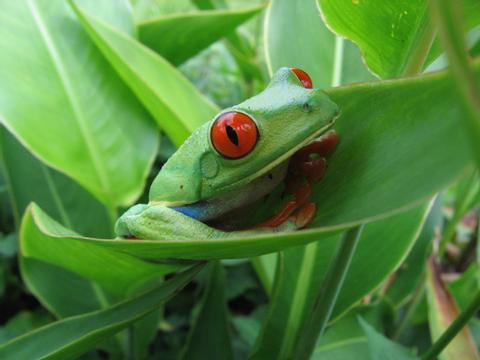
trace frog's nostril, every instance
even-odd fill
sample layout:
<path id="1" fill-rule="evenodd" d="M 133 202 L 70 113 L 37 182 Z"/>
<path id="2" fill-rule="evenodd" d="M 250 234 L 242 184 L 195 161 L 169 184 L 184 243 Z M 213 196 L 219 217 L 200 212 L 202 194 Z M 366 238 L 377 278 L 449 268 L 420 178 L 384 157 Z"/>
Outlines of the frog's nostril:
<path id="1" fill-rule="evenodd" d="M 311 110 L 311 106 L 309 102 L 305 102 L 304 104 L 303 102 L 302 109 L 303 111 L 309 113 Z"/>

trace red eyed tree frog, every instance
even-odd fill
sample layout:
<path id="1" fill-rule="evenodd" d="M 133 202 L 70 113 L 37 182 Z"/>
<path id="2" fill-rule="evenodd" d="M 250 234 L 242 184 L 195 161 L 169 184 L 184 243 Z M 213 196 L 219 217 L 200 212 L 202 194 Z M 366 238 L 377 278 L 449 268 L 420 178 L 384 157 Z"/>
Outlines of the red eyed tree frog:
<path id="1" fill-rule="evenodd" d="M 315 214 L 315 205 L 307 202 L 310 191 L 310 184 L 322 176 L 326 163 L 323 157 L 335 147 L 337 139 L 335 132 L 329 131 L 339 113 L 338 106 L 321 90 L 312 88 L 312 82 L 305 72 L 297 68 L 280 68 L 264 91 L 240 104 L 222 111 L 213 119 L 196 130 L 162 167 L 150 188 L 148 204 L 137 204 L 125 212 L 117 221 L 116 228 L 117 237 L 130 239 L 175 240 L 208 239 L 242 236 L 267 232 L 290 231 L 304 227 Z M 228 231 L 217 229 L 206 224 L 257 201 L 265 196 L 287 178 L 287 188 L 294 195 L 275 216 L 252 229 Z M 312 153 L 320 155 L 313 159 Z"/>

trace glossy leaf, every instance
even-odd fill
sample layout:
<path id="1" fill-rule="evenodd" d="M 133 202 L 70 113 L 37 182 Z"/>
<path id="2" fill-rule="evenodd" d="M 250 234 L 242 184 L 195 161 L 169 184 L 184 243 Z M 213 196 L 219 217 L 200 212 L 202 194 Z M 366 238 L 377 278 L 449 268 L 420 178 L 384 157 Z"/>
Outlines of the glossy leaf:
<path id="1" fill-rule="evenodd" d="M 272 359 L 285 359 L 292 355 L 294 347 L 315 299 L 315 295 L 321 287 L 327 270 L 334 255 L 341 235 L 337 235 L 312 243 L 305 247 L 297 247 L 284 252 L 284 262 L 278 265 L 275 280 L 276 285 L 272 293 L 272 302 L 263 327 L 263 337 L 258 340 L 253 359 L 264 359 L 267 355 Z M 365 226 L 345 280 L 344 284 L 338 296 L 332 316 L 332 321 L 343 313 L 354 304 L 378 286 L 402 261 L 417 238 L 423 223 L 427 208 L 423 206 L 393 217 L 372 223 Z M 383 254 L 375 260 L 371 261 L 373 254 Z"/>
<path id="2" fill-rule="evenodd" d="M 65 319 L 40 328 L 25 335 L 14 339 L 7 343 L 0 346 L 0 358 L 28 359 L 37 358 L 75 358 L 94 346 L 103 340 L 155 310 L 162 303 L 169 299 L 187 284 L 199 270 L 198 266 L 178 275 L 174 278 L 147 292 L 136 297 L 117 304 L 107 309 L 93 312 Z"/>
<path id="3" fill-rule="evenodd" d="M 459 314 L 460 312 L 455 301 L 446 287 L 441 278 L 441 272 L 432 255 L 427 264 L 427 290 L 428 308 L 429 324 L 432 341 L 438 339 Z M 479 354 L 468 327 L 464 327 L 453 339 L 446 347 L 438 358 L 442 360 L 465 359 L 480 359 Z"/>
<path id="4" fill-rule="evenodd" d="M 333 76 L 335 38 L 322 22 L 315 1 L 306 0 L 301 6 L 293 2 L 282 0 L 273 0 L 268 7 L 265 24 L 266 59 L 270 74 L 274 73 L 277 69 L 284 66 L 300 68 L 308 73 L 312 79 L 315 87 L 327 87 L 331 85 Z M 317 52 L 309 52 L 300 57 L 296 55 L 304 50 L 303 41 L 307 42 L 313 49 L 320 50 Z M 288 16 L 294 12 L 298 11 L 297 16 Z M 284 47 L 288 43 L 288 52 Z M 309 34 L 315 34 L 309 38 Z"/>
<path id="5" fill-rule="evenodd" d="M 256 7 L 237 10 L 221 10 L 201 11 L 163 16 L 145 21 L 138 24 L 139 38 L 141 42 L 157 52 L 174 65 L 178 65 L 199 53 L 200 51 L 229 34 L 237 27 L 259 13 L 265 6 Z"/>
<path id="6" fill-rule="evenodd" d="M 105 207 L 84 189 L 64 175 L 48 167 L 32 155 L 10 134 L 4 128 L 0 126 L 0 160 L 5 173 L 10 180 L 9 191 L 18 224 L 26 207 L 33 201 L 39 204 L 50 216 L 71 228 L 84 235 L 97 236 L 109 236 L 112 232 L 112 224 Z"/>
<path id="7" fill-rule="evenodd" d="M 99 49 L 152 115 L 162 129 L 177 146 L 183 143 L 190 133 L 205 122 L 209 120 L 220 110 L 205 97 L 175 68 L 163 58 L 131 37 L 117 30 L 106 23 L 84 11 L 77 3 L 71 2 L 84 28 Z M 134 152 L 139 152 L 142 150 L 137 148 Z"/>
<path id="8" fill-rule="evenodd" d="M 230 332 L 228 320 L 228 312 L 226 307 L 225 286 L 225 275 L 221 263 L 217 261 L 211 264 L 209 277 L 204 292 L 199 311 L 193 323 L 182 359 L 194 360 L 209 359 L 213 360 L 217 359 L 222 360 L 234 359 L 231 344 Z"/>
<path id="9" fill-rule="evenodd" d="M 359 46 L 361 50 L 366 63 L 372 72 L 381 78 L 389 78 L 396 77 L 404 73 L 414 74 L 419 72 L 427 55 L 434 37 L 434 33 L 429 23 L 428 12 L 428 2 L 423 0 L 413 0 L 406 2 L 371 2 L 359 0 L 342 0 L 338 1 L 326 0 L 318 0 L 326 22 L 329 27 L 338 34 L 351 40 Z"/>
<path id="10" fill-rule="evenodd" d="M 284 0 L 271 0 L 267 12 L 265 26 L 266 59 L 270 74 L 274 72 L 279 68 L 284 66 L 301 68 L 311 76 L 315 87 L 325 88 L 333 84 L 346 83 L 367 80 L 373 78 L 365 69 L 358 55 L 358 50 L 353 44 L 336 38 L 323 23 L 315 0 L 307 0 L 300 3 Z"/>
<path id="11" fill-rule="evenodd" d="M 317 215 L 312 225 L 318 226 L 336 223 L 354 222 L 352 214 L 344 210 L 349 208 L 366 221 L 374 219 L 380 212 L 384 215 L 421 199 L 426 200 L 437 192 L 465 174 L 472 168 L 473 160 L 463 132 L 457 123 L 461 114 L 450 82 L 443 72 L 408 79 L 342 87 L 327 90 L 331 97 L 340 107 L 342 113 L 335 126 L 341 140 L 335 154 L 329 159 L 329 170 L 314 194 L 315 203 L 319 204 Z M 476 78 L 480 79 L 480 72 L 477 64 Z"/>
<path id="12" fill-rule="evenodd" d="M 0 17 L 1 26 L 0 31 L 0 121 L 32 152 L 50 166 L 70 176 L 87 189 L 110 208 L 130 204 L 140 193 L 157 147 L 157 137 L 150 118 L 97 50 L 76 21 L 75 16 L 67 3 L 61 0 L 30 0 L 18 2 L 5 2 Z M 109 3 L 114 7 L 103 6 L 98 9 L 98 15 L 103 16 L 123 3 Z"/>
<path id="13" fill-rule="evenodd" d="M 0 161 L 5 174 L 10 180 L 9 190 L 12 206 L 15 210 L 15 216 L 19 223 L 26 207 L 32 201 L 36 202 L 55 219 L 85 235 L 107 236 L 111 234 L 112 225 L 105 208 L 95 198 L 66 176 L 48 167 L 35 158 L 10 134 L 2 127 L 0 131 Z M 75 315 L 83 312 L 96 310 L 101 307 L 102 290 L 87 280 L 64 269 L 36 260 L 24 258 L 22 253 L 19 258 L 22 277 L 29 289 L 49 311 L 60 317 Z"/>
<path id="14" fill-rule="evenodd" d="M 61 234 L 66 238 L 57 238 L 45 236 L 32 220 L 32 213 L 28 208 L 23 219 L 20 234 L 20 245 L 23 256 L 30 257 L 67 269 L 99 284 L 113 294 L 124 296 L 130 292 L 153 281 L 170 272 L 180 269 L 185 266 L 170 264 L 154 264 L 121 252 L 112 251 L 112 249 L 100 247 L 89 241 L 85 242 L 71 241 L 65 237 L 78 236 L 74 232 L 63 227 L 49 218 L 48 222 L 42 224 L 43 229 L 48 228 Z M 108 263 L 108 271 L 104 268 Z M 29 209 L 35 207 L 34 203 Z"/>
<path id="15" fill-rule="evenodd" d="M 157 259 L 167 258 L 202 259 L 249 257 L 280 250 L 290 246 L 305 244 L 319 239 L 321 234 L 331 233 L 353 225 L 383 218 L 426 200 L 466 172 L 473 164 L 461 131 L 456 125 L 458 107 L 451 92 L 450 82 L 443 72 L 418 78 L 343 87 L 327 91 L 341 108 L 342 114 L 337 122 L 336 129 L 340 136 L 340 144 L 329 162 L 329 170 L 323 180 L 315 188 L 312 198 L 317 204 L 317 214 L 312 223 L 313 229 L 287 234 L 264 235 L 247 239 L 233 238 L 212 240 L 168 241 L 128 240 L 106 241 L 77 239 L 87 246 L 98 245 L 144 258 Z M 46 235 L 56 237 L 63 236 L 42 225 L 46 218 L 34 209 L 33 219 Z"/>

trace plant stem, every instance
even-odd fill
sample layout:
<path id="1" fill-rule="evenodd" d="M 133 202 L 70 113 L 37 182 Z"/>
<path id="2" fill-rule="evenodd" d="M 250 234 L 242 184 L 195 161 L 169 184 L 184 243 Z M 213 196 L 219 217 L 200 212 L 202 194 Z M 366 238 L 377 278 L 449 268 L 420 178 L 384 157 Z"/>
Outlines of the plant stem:
<path id="1" fill-rule="evenodd" d="M 412 295 L 412 297 L 402 317 L 398 322 L 398 324 L 392 335 L 392 340 L 397 340 L 402 333 L 411 316 L 421 300 L 424 293 L 425 285 L 425 273 L 423 273 Z"/>
<path id="2" fill-rule="evenodd" d="M 127 344 L 126 355 L 128 360 L 136 360 L 137 358 L 135 348 L 135 332 L 134 323 L 127 328 Z"/>
<path id="3" fill-rule="evenodd" d="M 464 121 L 465 133 L 470 139 L 472 150 L 478 166 L 480 167 L 480 98 L 472 63 L 468 53 L 464 33 L 464 29 L 463 18 L 461 14 L 461 2 L 454 0 L 431 0 L 430 2 L 432 15 L 436 20 L 439 27 L 439 33 L 441 42 L 449 60 L 451 72 L 453 76 L 454 84 L 454 92 L 459 93 L 459 98 L 463 106 L 464 116 L 460 116 L 460 121 Z"/>
<path id="4" fill-rule="evenodd" d="M 435 342 L 426 353 L 421 356 L 421 360 L 426 360 L 435 359 L 443 350 L 450 342 L 467 324 L 470 319 L 480 307 L 480 290 L 476 295 L 472 301 L 464 311 L 454 320 L 443 334 Z"/>
<path id="5" fill-rule="evenodd" d="M 318 295 L 312 312 L 302 333 L 299 338 L 295 353 L 295 359 L 300 360 L 306 360 L 310 358 L 317 341 L 322 335 L 329 320 L 340 290 L 342 286 L 352 258 L 363 228 L 363 224 L 347 231 L 344 235 L 339 246 L 336 256 L 329 268 L 328 272 L 324 281 L 324 285 Z"/>
<path id="6" fill-rule="evenodd" d="M 428 55 L 436 35 L 436 29 L 432 24 L 428 16 L 425 16 L 425 20 L 424 20 L 420 30 L 419 29 L 420 35 L 417 41 L 413 44 L 414 50 L 411 54 L 406 63 L 403 72 L 403 76 L 412 76 L 421 73 L 426 59 Z"/>

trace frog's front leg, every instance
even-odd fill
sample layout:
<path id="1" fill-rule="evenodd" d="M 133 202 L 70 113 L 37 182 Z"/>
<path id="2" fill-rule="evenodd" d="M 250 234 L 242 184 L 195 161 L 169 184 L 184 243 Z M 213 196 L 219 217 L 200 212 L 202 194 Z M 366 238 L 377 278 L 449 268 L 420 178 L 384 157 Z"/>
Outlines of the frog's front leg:
<path id="1" fill-rule="evenodd" d="M 140 204 L 131 208 L 118 219 L 116 226 L 116 233 L 120 238 L 133 239 L 164 240 L 173 240 L 212 239 L 246 236 L 250 236 L 263 233 L 293 231 L 304 226 L 307 214 L 301 212 L 276 227 L 268 227 L 256 229 L 235 231 L 222 231 L 209 226 L 199 221 L 189 217 L 169 207 L 159 205 L 151 206 Z"/>

